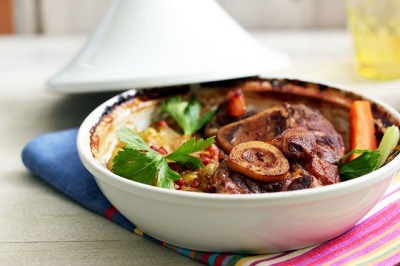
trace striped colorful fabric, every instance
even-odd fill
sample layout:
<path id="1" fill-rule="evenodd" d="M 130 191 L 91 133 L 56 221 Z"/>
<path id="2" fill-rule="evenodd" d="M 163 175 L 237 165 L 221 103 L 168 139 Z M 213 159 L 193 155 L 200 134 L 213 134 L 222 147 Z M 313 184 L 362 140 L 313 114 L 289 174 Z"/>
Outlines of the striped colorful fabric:
<path id="1" fill-rule="evenodd" d="M 305 249 L 280 253 L 251 256 L 201 252 L 178 247 L 151 237 L 137 228 L 118 212 L 103 195 L 97 186 L 92 175 L 82 165 L 78 157 L 75 144 L 77 129 L 63 131 L 46 134 L 28 143 L 22 154 L 22 159 L 27 168 L 35 174 L 83 206 L 107 218 L 140 236 L 150 240 L 187 257 L 207 265 L 317 265 L 400 265 L 400 174 L 394 179 L 386 193 L 373 209 L 349 231 L 325 243 Z M 62 145 L 63 149 L 53 149 Z"/>

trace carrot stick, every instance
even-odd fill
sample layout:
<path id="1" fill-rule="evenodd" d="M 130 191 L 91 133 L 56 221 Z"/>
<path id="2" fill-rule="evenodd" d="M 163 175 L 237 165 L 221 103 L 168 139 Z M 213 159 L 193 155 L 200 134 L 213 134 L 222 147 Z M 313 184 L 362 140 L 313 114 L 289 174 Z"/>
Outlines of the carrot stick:
<path id="1" fill-rule="evenodd" d="M 371 105 L 369 101 L 358 100 L 353 102 L 349 112 L 350 120 L 350 150 L 357 149 L 362 149 L 375 150 L 377 147 L 377 141 L 375 135 L 375 130 L 373 118 L 371 109 Z M 350 156 L 349 160 L 354 159 L 361 154 L 354 154 Z"/>

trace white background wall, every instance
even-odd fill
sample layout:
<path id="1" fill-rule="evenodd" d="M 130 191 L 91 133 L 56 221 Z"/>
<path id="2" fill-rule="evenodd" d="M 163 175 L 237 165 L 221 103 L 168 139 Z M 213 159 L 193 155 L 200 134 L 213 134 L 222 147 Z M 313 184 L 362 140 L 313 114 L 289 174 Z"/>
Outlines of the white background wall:
<path id="1" fill-rule="evenodd" d="M 241 24 L 247 28 L 289 29 L 298 28 L 306 29 L 309 28 L 320 28 L 345 27 L 345 15 L 344 6 L 345 0 L 217 0 L 228 13 Z M 15 27 L 17 33 L 38 33 L 51 34 L 74 33 L 83 33 L 90 32 L 102 17 L 109 4 L 112 0 L 14 0 L 15 10 Z"/>

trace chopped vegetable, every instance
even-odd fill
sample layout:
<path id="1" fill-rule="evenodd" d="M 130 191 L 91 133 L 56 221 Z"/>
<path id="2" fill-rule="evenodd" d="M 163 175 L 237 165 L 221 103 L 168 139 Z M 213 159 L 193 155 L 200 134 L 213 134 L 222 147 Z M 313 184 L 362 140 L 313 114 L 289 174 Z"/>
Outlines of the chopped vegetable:
<path id="1" fill-rule="evenodd" d="M 245 114 L 247 110 L 247 106 L 245 98 L 243 93 L 242 90 L 238 89 L 239 90 L 230 91 L 227 96 L 228 102 L 228 108 L 227 112 L 229 116 L 241 116 Z"/>
<path id="2" fill-rule="evenodd" d="M 121 128 L 115 132 L 121 141 L 126 143 L 126 146 L 114 157 L 112 171 L 116 174 L 132 180 L 147 184 L 153 184 L 159 187 L 174 189 L 174 181 L 180 179 L 180 175 L 169 167 L 168 160 L 174 161 L 180 165 L 195 169 L 199 168 L 204 166 L 200 159 L 190 155 L 206 148 L 214 142 L 214 136 L 205 140 L 192 138 L 184 143 L 175 151 L 165 156 L 152 149 L 142 140 L 138 134 L 127 128 Z"/>
<path id="3" fill-rule="evenodd" d="M 201 104 L 199 100 L 194 99 L 191 103 L 187 101 L 183 101 L 181 97 L 171 97 L 167 102 L 163 102 L 161 106 L 162 110 L 167 113 L 174 118 L 179 125 L 183 131 L 184 135 L 191 135 L 203 127 L 215 114 L 216 110 L 209 111 L 200 117 L 201 108 Z"/>
<path id="4" fill-rule="evenodd" d="M 392 151 L 393 151 L 398 143 L 399 139 L 399 128 L 393 125 L 393 126 L 387 128 L 385 133 L 380 143 L 378 148 L 374 150 L 353 150 L 341 158 L 338 163 L 338 167 L 341 179 L 346 180 L 352 179 L 369 173 L 375 170 L 383 165 Z M 354 154 L 360 154 L 358 157 L 350 161 L 345 161 Z"/>
<path id="5" fill-rule="evenodd" d="M 378 167 L 382 166 L 385 162 L 390 154 L 395 148 L 397 145 L 399 141 L 399 128 L 393 125 L 386 129 L 385 133 L 379 145 L 378 150 L 380 151 L 381 155 L 379 159 Z"/>
<path id="6" fill-rule="evenodd" d="M 234 171 L 250 177 L 254 179 L 270 182 L 280 181 L 287 177 L 290 166 L 288 161 L 281 151 L 276 147 L 263 141 L 251 141 L 247 142 L 244 142 L 237 145 L 232 149 L 228 159 L 228 165 L 230 169 Z"/>
<path id="7" fill-rule="evenodd" d="M 371 105 L 369 101 L 359 100 L 358 101 L 354 101 L 350 109 L 350 114 L 349 112 L 350 120 L 350 151 L 355 149 L 360 150 L 375 150 L 377 147 L 377 143 L 375 135 L 375 131 L 374 122 L 371 109 Z M 349 158 L 350 161 L 360 155 L 354 152 Z"/>

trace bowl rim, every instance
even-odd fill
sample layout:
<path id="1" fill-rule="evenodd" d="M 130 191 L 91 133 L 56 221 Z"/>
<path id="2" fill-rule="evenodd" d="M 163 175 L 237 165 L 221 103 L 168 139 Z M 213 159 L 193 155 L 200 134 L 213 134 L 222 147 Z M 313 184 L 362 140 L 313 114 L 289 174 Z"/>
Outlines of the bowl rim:
<path id="1" fill-rule="evenodd" d="M 77 147 L 79 158 L 87 170 L 92 173 L 97 183 L 98 179 L 110 185 L 118 187 L 130 193 L 140 193 L 142 196 L 149 197 L 156 195 L 167 195 L 166 199 L 173 201 L 173 198 L 178 199 L 200 199 L 204 202 L 210 201 L 231 202 L 252 202 L 252 203 L 269 201 L 278 204 L 286 204 L 288 201 L 293 202 L 293 198 L 296 198 L 296 203 L 307 201 L 311 201 L 315 198 L 327 198 L 334 197 L 367 188 L 394 176 L 400 169 L 400 156 L 398 156 L 390 162 L 382 167 L 372 172 L 361 177 L 331 185 L 310 189 L 291 191 L 287 191 L 279 193 L 239 194 L 195 193 L 197 192 L 180 191 L 152 186 L 144 184 L 118 176 L 110 171 L 93 157 L 91 151 L 89 138 L 92 127 L 98 122 L 106 107 L 115 103 L 120 97 L 134 94 L 139 90 L 135 89 L 131 89 L 118 94 L 105 101 L 92 111 L 84 120 L 79 128 L 77 138 Z M 352 91 L 346 88 L 335 85 L 332 88 L 359 96 L 380 106 L 397 120 L 400 121 L 400 114 L 392 107 L 381 101 Z M 311 81 L 305 81 L 309 83 L 323 85 L 322 83 Z"/>

